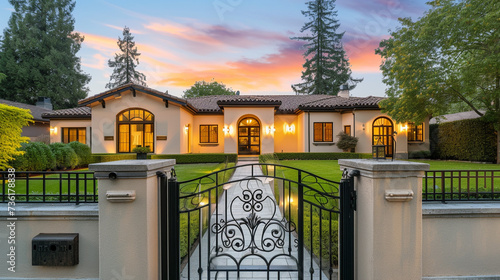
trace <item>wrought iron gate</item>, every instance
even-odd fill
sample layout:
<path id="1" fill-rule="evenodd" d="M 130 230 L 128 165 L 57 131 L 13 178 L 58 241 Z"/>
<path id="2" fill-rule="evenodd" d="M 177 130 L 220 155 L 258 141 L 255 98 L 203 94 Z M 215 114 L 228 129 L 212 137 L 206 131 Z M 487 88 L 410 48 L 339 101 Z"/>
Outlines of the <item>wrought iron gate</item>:
<path id="1" fill-rule="evenodd" d="M 329 180 L 300 169 L 274 164 L 246 164 L 222 170 L 192 180 L 177 182 L 174 169 L 169 180 L 164 173 L 159 173 L 161 207 L 161 259 L 162 279 L 250 279 L 260 272 L 268 279 L 336 279 L 336 272 L 340 273 L 340 280 L 354 279 L 354 212 L 356 205 L 353 177 L 357 173 L 345 171 L 340 182 Z M 237 170 L 246 169 L 246 175 L 230 177 Z"/>

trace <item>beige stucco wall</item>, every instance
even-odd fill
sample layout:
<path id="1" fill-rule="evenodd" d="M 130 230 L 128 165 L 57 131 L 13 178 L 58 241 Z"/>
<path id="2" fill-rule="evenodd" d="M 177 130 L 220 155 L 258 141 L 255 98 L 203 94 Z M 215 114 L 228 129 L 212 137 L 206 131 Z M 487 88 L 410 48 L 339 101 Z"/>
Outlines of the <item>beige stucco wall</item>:
<path id="1" fill-rule="evenodd" d="M 10 246 L 7 242 L 9 234 L 8 223 L 6 219 L 8 216 L 6 204 L 0 211 L 0 250 L 3 254 L 0 254 L 0 279 L 27 278 L 48 279 L 69 278 L 99 278 L 99 248 L 98 211 L 97 206 L 82 205 L 80 206 L 64 204 L 57 205 L 47 204 L 39 205 L 33 204 L 29 205 L 18 203 L 16 207 L 16 226 L 15 230 L 16 242 L 16 273 L 8 272 L 7 255 Z M 32 257 L 31 240 L 40 233 L 79 233 L 79 264 L 74 266 L 55 267 L 41 266 L 32 266 Z"/>
<path id="2" fill-rule="evenodd" d="M 500 277 L 499 255 L 500 241 L 498 234 L 500 230 L 500 205 L 495 203 L 489 204 L 480 203 L 468 204 L 456 204 L 451 203 L 444 205 L 435 205 L 423 204 L 423 276 L 462 276 L 495 275 Z"/>
<path id="3" fill-rule="evenodd" d="M 341 131 L 343 131 L 342 117 L 340 113 L 336 112 L 311 112 L 309 121 L 310 137 L 310 141 L 311 145 L 310 148 L 310 152 L 342 152 L 335 144 L 338 139 L 336 136 Z M 314 142 L 314 122 L 333 122 L 333 142 Z"/>
<path id="4" fill-rule="evenodd" d="M 192 148 L 192 153 L 224 153 L 224 130 L 223 132 L 224 124 L 224 115 L 195 115 L 193 118 L 192 139 L 193 143 Z M 218 125 L 218 144 L 200 144 L 200 125 Z"/>
<path id="5" fill-rule="evenodd" d="M 238 151 L 237 141 L 238 133 L 238 121 L 242 118 L 248 116 L 256 117 L 260 123 L 261 127 L 261 154 L 272 153 L 274 152 L 274 133 L 266 133 L 266 127 L 274 127 L 274 107 L 262 107 L 258 108 L 254 107 L 224 107 L 224 125 L 231 129 L 232 127 L 232 133 L 225 134 L 224 145 L 224 153 L 237 153 Z"/>
<path id="6" fill-rule="evenodd" d="M 299 134 L 301 134 L 299 128 L 299 117 L 296 115 L 275 115 L 275 128 L 276 130 L 274 134 L 274 152 L 299 152 L 301 147 L 299 140 Z M 286 130 L 288 126 L 289 130 Z"/>
<path id="7" fill-rule="evenodd" d="M 300 113 L 297 117 L 297 121 L 298 125 L 296 129 L 297 136 L 298 140 L 298 152 L 308 152 L 307 147 L 308 143 L 307 138 L 307 113 Z"/>
<path id="8" fill-rule="evenodd" d="M 126 109 L 137 108 L 146 109 L 155 115 L 155 148 L 154 152 L 158 154 L 178 154 L 183 152 L 187 152 L 187 144 L 184 133 L 183 124 L 193 123 L 181 111 L 186 110 L 171 102 L 166 109 L 164 102 L 159 98 L 137 91 L 136 98 L 128 91 L 121 93 L 121 98 L 106 101 L 106 108 L 102 108 L 101 104 L 95 104 L 92 108 L 92 143 L 93 153 L 116 153 L 117 139 L 118 141 L 117 133 L 116 118 L 117 114 Z M 104 136 L 114 136 L 114 141 L 104 141 Z M 167 136 L 167 140 L 156 140 L 156 136 Z"/>
<path id="9" fill-rule="evenodd" d="M 50 132 L 50 143 L 55 143 L 62 142 L 62 128 L 65 127 L 75 128 L 78 127 L 85 127 L 86 129 L 86 144 L 90 146 L 91 136 L 91 120 L 76 120 L 68 119 L 66 120 L 51 120 L 50 125 L 51 128 L 56 128 L 56 129 Z"/>
<path id="10" fill-rule="evenodd" d="M 181 129 L 180 138 L 180 153 L 191 153 L 194 139 L 193 138 L 193 130 L 195 129 L 193 126 L 193 115 L 185 110 L 186 109 L 180 109 L 179 113 L 180 115 L 179 124 Z"/>

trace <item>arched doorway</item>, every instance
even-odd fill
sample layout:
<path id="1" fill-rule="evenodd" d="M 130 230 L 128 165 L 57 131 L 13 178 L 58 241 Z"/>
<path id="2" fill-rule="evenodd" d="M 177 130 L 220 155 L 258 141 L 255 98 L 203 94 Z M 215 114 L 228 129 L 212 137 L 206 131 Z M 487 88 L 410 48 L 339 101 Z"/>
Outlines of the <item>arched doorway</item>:
<path id="1" fill-rule="evenodd" d="M 260 130 L 261 130 L 259 121 L 253 117 L 245 117 L 239 121 L 238 126 L 238 154 L 245 155 L 260 155 Z"/>
<path id="2" fill-rule="evenodd" d="M 393 157 L 393 138 L 392 138 L 394 130 L 393 124 L 391 120 L 386 117 L 379 117 L 373 122 L 372 137 L 372 145 L 381 144 L 385 145 L 385 155 L 388 157 Z"/>

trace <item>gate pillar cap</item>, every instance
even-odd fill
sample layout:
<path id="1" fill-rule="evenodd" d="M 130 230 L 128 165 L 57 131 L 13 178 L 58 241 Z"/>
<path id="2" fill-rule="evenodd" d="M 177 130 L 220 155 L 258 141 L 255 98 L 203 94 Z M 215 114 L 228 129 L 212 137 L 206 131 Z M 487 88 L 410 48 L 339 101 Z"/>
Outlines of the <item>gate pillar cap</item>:
<path id="1" fill-rule="evenodd" d="M 155 176 L 157 171 L 169 171 L 171 167 L 175 166 L 176 160 L 174 159 L 155 159 L 153 160 L 124 160 L 91 164 L 89 166 L 89 170 L 95 171 L 95 177 L 101 179 L 109 178 L 109 173 L 116 173 L 116 179 L 125 178 L 145 178 Z"/>
<path id="2" fill-rule="evenodd" d="M 346 168 L 349 170 L 355 169 L 360 171 L 361 176 L 384 178 L 392 177 L 391 178 L 414 176 L 422 177 L 424 172 L 425 171 L 429 170 L 430 165 L 426 163 L 411 162 L 398 160 L 394 161 L 388 160 L 360 159 L 339 159 L 338 162 L 341 170 Z"/>

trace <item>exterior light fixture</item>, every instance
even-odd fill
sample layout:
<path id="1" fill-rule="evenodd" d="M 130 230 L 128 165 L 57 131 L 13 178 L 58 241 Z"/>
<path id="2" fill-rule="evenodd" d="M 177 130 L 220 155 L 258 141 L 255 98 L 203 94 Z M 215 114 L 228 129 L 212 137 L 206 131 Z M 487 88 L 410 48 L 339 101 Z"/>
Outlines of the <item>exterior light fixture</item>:
<path id="1" fill-rule="evenodd" d="M 285 132 L 292 133 L 296 132 L 295 131 L 295 127 L 293 123 L 292 125 L 286 125 L 285 128 Z"/>
<path id="2" fill-rule="evenodd" d="M 400 130 L 400 132 L 404 132 L 407 131 L 408 127 L 405 123 L 404 127 L 403 125 L 401 125 Z"/>
<path id="3" fill-rule="evenodd" d="M 382 142 L 380 136 L 377 140 L 377 142 L 372 147 L 372 155 L 373 159 L 385 159 L 385 146 Z"/>
<path id="4" fill-rule="evenodd" d="M 50 132 L 54 134 L 57 134 L 57 127 L 50 127 Z"/>
<path id="5" fill-rule="evenodd" d="M 224 126 L 224 128 L 222 129 L 225 134 L 229 134 L 229 135 L 233 134 L 233 127 L 231 126 Z"/>
<path id="6" fill-rule="evenodd" d="M 275 130 L 274 126 L 267 126 L 266 129 L 267 134 L 272 134 L 276 131 Z"/>
<path id="7" fill-rule="evenodd" d="M 187 126 L 186 124 L 184 128 L 186 132 L 189 130 L 189 124 Z"/>

